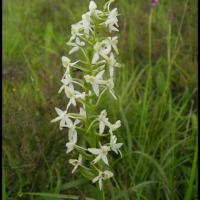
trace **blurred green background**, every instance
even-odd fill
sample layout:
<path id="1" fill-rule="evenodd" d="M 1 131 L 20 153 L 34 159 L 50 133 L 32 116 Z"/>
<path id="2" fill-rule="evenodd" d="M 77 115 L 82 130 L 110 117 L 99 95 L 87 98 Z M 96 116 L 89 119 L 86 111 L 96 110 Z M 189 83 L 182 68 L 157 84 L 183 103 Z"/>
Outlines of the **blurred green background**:
<path id="1" fill-rule="evenodd" d="M 197 43 L 197 0 L 160 0 L 156 8 L 152 9 L 152 24 L 149 23 L 150 11 L 150 2 L 146 0 L 117 0 L 115 4 L 118 8 L 120 13 L 119 22 L 120 28 L 118 45 L 120 52 L 119 61 L 125 66 L 118 70 L 116 77 L 116 93 L 119 101 L 114 102 L 108 94 L 102 104 L 108 108 L 113 120 L 118 119 L 122 120 L 122 126 L 118 132 L 119 140 L 124 143 L 122 151 L 124 158 L 114 158 L 111 167 L 115 175 L 115 180 L 105 181 L 105 199 L 158 200 L 183 200 L 197 199 L 197 187 L 198 183 L 197 172 Z M 74 199 L 70 195 L 77 199 L 84 200 L 86 196 L 95 199 L 102 199 L 97 188 L 78 174 L 71 175 L 71 167 L 68 163 L 69 156 L 65 154 L 66 133 L 59 131 L 57 124 L 51 124 L 50 120 L 55 117 L 54 107 L 64 105 L 64 98 L 57 94 L 63 70 L 60 57 L 67 54 L 68 50 L 66 43 L 70 36 L 70 29 L 72 24 L 80 20 L 81 15 L 88 10 L 88 0 L 3 0 L 3 180 L 3 199 Z M 97 0 L 97 4 L 100 9 L 105 1 Z M 55 193 L 52 196 L 45 193 Z M 29 194 L 32 192 L 39 192 L 36 194 Z"/>

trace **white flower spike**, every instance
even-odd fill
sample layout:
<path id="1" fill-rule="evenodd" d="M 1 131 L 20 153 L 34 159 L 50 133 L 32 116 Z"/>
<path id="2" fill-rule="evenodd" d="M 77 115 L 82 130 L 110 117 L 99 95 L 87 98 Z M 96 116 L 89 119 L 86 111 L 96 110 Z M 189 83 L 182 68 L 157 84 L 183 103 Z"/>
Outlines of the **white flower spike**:
<path id="1" fill-rule="evenodd" d="M 116 59 L 119 52 L 117 46 L 118 38 L 114 33 L 118 31 L 118 12 L 117 8 L 110 9 L 110 5 L 115 0 L 108 0 L 103 10 L 99 10 L 94 0 L 89 1 L 88 10 L 82 14 L 79 21 L 71 25 L 71 36 L 67 43 L 69 48 L 69 52 L 67 56 L 61 56 L 62 64 L 65 69 L 64 74 L 61 79 L 62 84 L 57 93 L 65 94 L 66 100 L 66 110 L 55 108 L 58 116 L 50 122 L 59 122 L 60 129 L 66 128 L 68 133 L 68 140 L 66 144 L 66 154 L 73 155 L 78 159 L 69 159 L 69 163 L 73 165 L 72 174 L 81 166 L 81 171 L 86 172 L 90 170 L 91 174 L 85 173 L 81 173 L 87 178 L 92 178 L 93 183 L 98 182 L 100 190 L 102 190 L 104 180 L 111 178 L 113 174 L 110 170 L 102 170 L 109 167 L 110 162 L 108 158 L 115 154 L 123 156 L 120 149 L 123 144 L 117 142 L 117 138 L 113 132 L 117 130 L 121 125 L 121 121 L 117 120 L 114 124 L 110 123 L 106 109 L 103 109 L 99 115 L 100 103 L 106 92 L 111 94 L 117 100 L 114 89 L 114 80 L 115 70 L 120 66 Z M 76 60 L 72 62 L 70 55 L 76 53 Z M 100 145 L 103 139 L 104 145 Z M 99 172 L 97 177 L 96 172 Z M 103 30 L 98 32 L 96 30 Z M 95 148 L 99 145 L 99 148 Z"/>

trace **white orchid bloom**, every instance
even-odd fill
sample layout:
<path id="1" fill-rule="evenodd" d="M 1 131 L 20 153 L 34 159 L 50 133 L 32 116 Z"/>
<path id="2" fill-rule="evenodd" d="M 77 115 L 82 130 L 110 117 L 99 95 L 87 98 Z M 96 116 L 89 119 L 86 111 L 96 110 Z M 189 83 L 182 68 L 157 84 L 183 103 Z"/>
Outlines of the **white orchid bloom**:
<path id="1" fill-rule="evenodd" d="M 105 145 L 104 146 L 100 146 L 99 150 L 98 148 L 88 148 L 88 151 L 93 154 L 98 156 L 93 160 L 93 162 L 94 164 L 98 162 L 100 160 L 102 160 L 105 164 L 109 165 L 107 157 L 108 152 L 110 151 L 110 147 Z"/>
<path id="2" fill-rule="evenodd" d="M 80 120 L 76 119 L 73 124 L 72 120 L 69 119 L 66 124 L 65 127 L 67 127 L 69 130 L 68 135 L 68 139 L 71 140 L 72 140 L 72 139 L 76 133 L 77 136 L 76 126 L 80 123 Z"/>
<path id="3" fill-rule="evenodd" d="M 99 175 L 92 180 L 93 184 L 94 183 L 98 181 L 99 183 L 99 187 L 101 191 L 102 189 L 102 185 L 103 185 L 102 181 L 110 178 L 113 177 L 113 173 L 111 171 L 105 170 L 104 172 L 100 171 L 99 170 Z"/>
<path id="4" fill-rule="evenodd" d="M 61 121 L 60 122 L 60 129 L 62 130 L 65 125 L 68 121 L 69 119 L 70 121 L 68 114 L 67 115 L 67 110 L 63 111 L 60 109 L 56 107 L 55 108 L 55 109 L 58 115 L 59 116 L 54 119 L 50 121 L 53 122 Z"/>
<path id="5" fill-rule="evenodd" d="M 73 149 L 74 150 L 75 145 L 76 147 L 77 139 L 77 134 L 74 134 L 70 141 L 66 143 L 67 150 L 66 153 L 70 153 Z"/>
<path id="6" fill-rule="evenodd" d="M 106 116 L 107 116 L 107 114 L 106 110 L 105 110 L 101 111 L 101 112 L 98 118 L 99 122 L 99 134 L 102 135 L 105 129 L 105 126 L 109 124 L 108 119 Z"/>
<path id="7" fill-rule="evenodd" d="M 115 31 L 120 31 L 115 27 L 118 27 L 118 18 L 117 20 L 118 13 L 117 8 L 114 8 L 108 15 L 108 16 L 105 22 L 101 23 L 104 24 L 108 27 L 110 32 Z"/>
<path id="8" fill-rule="evenodd" d="M 69 159 L 69 163 L 73 165 L 74 167 L 72 171 L 72 175 L 77 169 L 79 165 L 80 166 L 82 163 L 82 156 L 80 153 L 78 159 Z"/>
<path id="9" fill-rule="evenodd" d="M 59 93 L 60 93 L 64 90 L 66 89 L 66 86 L 67 88 L 70 84 L 73 88 L 72 82 L 73 84 L 73 81 L 70 75 L 69 74 L 65 74 L 65 79 L 64 77 L 61 81 L 63 84 L 60 88 L 58 92 Z"/>
<path id="10" fill-rule="evenodd" d="M 90 1 L 89 6 L 89 10 L 92 12 L 96 10 L 97 6 L 95 2 L 94 1 Z"/>
<path id="11" fill-rule="evenodd" d="M 81 39 L 78 37 L 76 37 L 75 40 L 75 42 L 70 41 L 68 42 L 67 43 L 68 46 L 72 46 L 72 48 L 69 52 L 69 56 L 70 55 L 73 53 L 78 51 L 81 47 L 85 46 L 85 42 L 79 40 Z"/>
<path id="12" fill-rule="evenodd" d="M 89 6 L 89 12 L 91 16 L 94 12 L 95 14 L 95 16 L 100 19 L 100 15 L 104 14 L 103 13 L 102 11 L 98 10 L 97 11 L 97 6 L 95 2 L 94 1 L 90 1 Z"/>
<path id="13" fill-rule="evenodd" d="M 101 47 L 99 52 L 101 56 L 105 58 L 105 55 L 107 55 L 111 52 L 112 48 L 110 41 L 107 39 L 103 40 L 101 43 Z"/>
<path id="14" fill-rule="evenodd" d="M 82 17 L 82 22 L 84 30 L 84 33 L 88 35 L 89 35 L 89 33 L 91 30 L 91 23 L 90 12 L 83 14 Z"/>
<path id="15" fill-rule="evenodd" d="M 108 42 L 112 47 L 117 55 L 118 54 L 119 54 L 117 46 L 118 41 L 118 37 L 116 36 L 114 37 L 109 37 L 107 38 Z"/>
<path id="16" fill-rule="evenodd" d="M 73 85 L 68 85 L 70 86 L 66 86 L 65 89 L 65 93 L 67 97 L 68 98 L 70 99 L 68 104 L 67 106 L 67 110 L 71 104 L 75 106 L 76 106 L 76 99 L 84 99 L 85 97 L 85 92 L 80 93 L 79 91 L 74 90 L 74 89 Z"/>
<path id="17" fill-rule="evenodd" d="M 99 85 L 104 84 L 105 84 L 105 81 L 103 79 L 103 77 L 102 77 L 105 71 L 104 69 L 103 71 L 101 71 L 95 76 L 85 75 L 84 77 L 86 81 L 87 82 L 92 84 L 92 87 L 96 95 L 99 96 Z"/>
<path id="18" fill-rule="evenodd" d="M 111 45 L 108 40 L 103 40 L 102 42 L 98 42 L 94 45 L 93 49 L 94 47 L 94 54 L 92 60 L 92 64 L 96 64 L 97 62 L 100 58 L 101 55 L 105 60 L 107 54 L 108 55 L 111 51 Z"/>
<path id="19" fill-rule="evenodd" d="M 76 65 L 79 61 L 79 60 L 72 63 L 71 62 L 71 61 L 68 57 L 64 56 L 62 56 L 62 63 L 64 67 L 65 67 L 67 71 L 65 72 L 69 73 L 70 71 L 70 67 L 72 67 Z"/>
<path id="20" fill-rule="evenodd" d="M 105 58 L 106 56 L 107 55 L 111 52 L 112 48 L 113 48 L 116 54 L 120 53 L 118 51 L 117 45 L 118 41 L 118 37 L 116 36 L 114 37 L 109 37 L 105 39 L 100 43 L 101 45 L 101 47 L 99 51 L 101 56 Z"/>
<path id="21" fill-rule="evenodd" d="M 71 26 L 71 35 L 72 35 L 69 41 L 70 42 L 71 42 L 75 39 L 77 39 L 75 38 L 83 35 L 83 33 L 79 33 L 83 30 L 83 26 L 82 21 L 77 22 L 79 23 L 73 24 Z"/>
<path id="22" fill-rule="evenodd" d="M 113 132 L 113 131 L 117 130 L 121 125 L 121 121 L 119 120 L 117 121 L 115 121 L 117 122 L 113 124 L 109 123 L 108 127 L 109 125 L 109 131 L 112 136 Z"/>
<path id="23" fill-rule="evenodd" d="M 120 153 L 121 157 L 122 157 L 121 151 L 119 150 L 123 144 L 124 143 L 116 143 L 117 141 L 117 137 L 115 135 L 111 135 L 110 142 L 110 146 L 111 150 L 115 152 L 116 154 Z"/>

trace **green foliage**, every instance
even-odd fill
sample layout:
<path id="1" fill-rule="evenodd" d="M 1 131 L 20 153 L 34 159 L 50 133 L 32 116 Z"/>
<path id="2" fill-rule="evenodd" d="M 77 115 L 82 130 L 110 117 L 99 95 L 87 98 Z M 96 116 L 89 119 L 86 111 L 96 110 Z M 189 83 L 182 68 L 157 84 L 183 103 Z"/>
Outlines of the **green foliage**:
<path id="1" fill-rule="evenodd" d="M 118 70 L 115 90 L 119 100 L 109 105 L 111 97 L 107 95 L 106 99 L 101 101 L 102 109 L 105 104 L 113 120 L 120 119 L 123 125 L 118 132 L 119 141 L 124 143 L 122 150 L 124 155 L 122 159 L 114 158 L 111 167 L 115 177 L 111 180 L 105 182 L 105 199 L 170 200 L 176 200 L 183 199 L 188 200 L 197 198 L 197 187 L 198 183 L 197 164 L 198 148 L 197 137 L 197 64 L 196 58 L 197 54 L 197 0 L 189 1 L 160 0 L 158 5 L 150 15 L 149 2 L 144 0 L 117 0 L 116 4 L 121 14 L 119 39 L 120 61 L 124 66 Z M 71 174 L 71 168 L 67 162 L 69 156 L 65 154 L 66 132 L 58 131 L 57 124 L 51 124 L 50 120 L 55 116 L 52 107 L 63 104 L 64 100 L 56 94 L 60 84 L 58 78 L 62 76 L 61 55 L 67 55 L 68 50 L 65 44 L 70 34 L 70 25 L 79 19 L 81 14 L 86 10 L 89 1 L 74 0 L 34 0 L 30 1 L 20 0 L 6 0 L 3 4 L 3 120 L 3 199 L 98 199 L 103 199 L 102 195 L 91 182 Z M 106 1 L 101 0 L 96 3 L 101 4 Z"/>

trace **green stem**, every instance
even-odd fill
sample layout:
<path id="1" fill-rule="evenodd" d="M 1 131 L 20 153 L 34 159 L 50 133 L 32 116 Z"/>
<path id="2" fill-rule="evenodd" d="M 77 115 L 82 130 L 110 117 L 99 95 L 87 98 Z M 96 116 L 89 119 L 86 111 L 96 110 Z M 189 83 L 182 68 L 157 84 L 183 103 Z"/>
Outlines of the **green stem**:
<path id="1" fill-rule="evenodd" d="M 151 9 L 150 11 L 149 19 L 148 26 L 148 52 L 149 66 L 153 65 L 152 64 L 152 54 L 151 56 L 152 52 L 152 29 L 151 31 L 152 27 L 152 13 L 153 13 Z"/>
<path id="2" fill-rule="evenodd" d="M 171 67 L 171 24 L 169 24 L 168 30 L 167 45 L 167 60 L 168 66 L 167 81 L 165 90 L 167 91 L 170 86 L 170 81 Z"/>
<path id="3" fill-rule="evenodd" d="M 105 196 L 104 189 L 102 189 L 102 199 L 105 200 Z"/>

